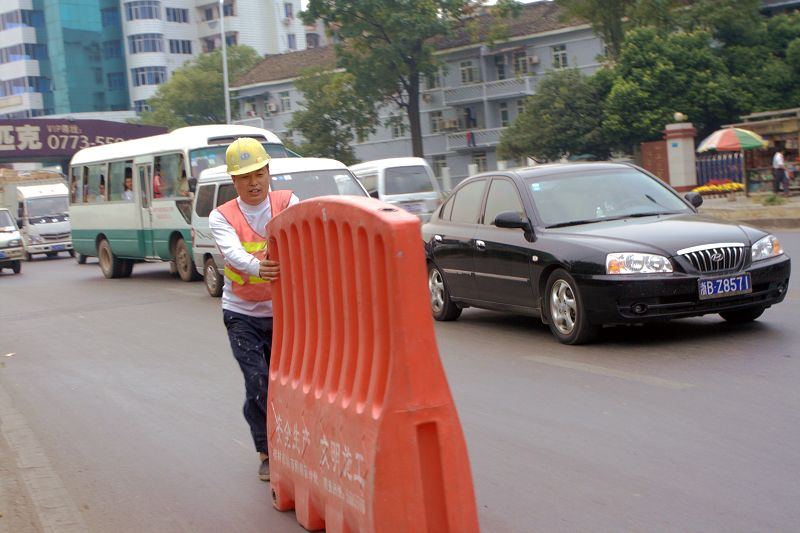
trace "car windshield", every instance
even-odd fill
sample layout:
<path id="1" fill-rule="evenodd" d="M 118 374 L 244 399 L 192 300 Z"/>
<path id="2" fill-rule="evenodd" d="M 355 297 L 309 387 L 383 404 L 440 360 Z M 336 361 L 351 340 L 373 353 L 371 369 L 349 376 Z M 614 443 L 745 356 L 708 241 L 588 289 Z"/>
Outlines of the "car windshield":
<path id="1" fill-rule="evenodd" d="M 29 218 L 61 215 L 66 214 L 68 209 L 68 201 L 67 196 L 59 196 L 57 197 L 52 197 L 32 198 L 27 201 L 28 214 Z"/>
<path id="2" fill-rule="evenodd" d="M 203 170 L 225 164 L 225 154 L 228 146 L 226 143 L 202 148 L 191 150 L 189 154 L 192 177 L 198 177 Z M 290 157 L 290 155 L 285 147 L 279 143 L 270 143 L 264 142 L 262 144 L 269 155 L 273 158 L 281 158 Z"/>
<path id="3" fill-rule="evenodd" d="M 434 191 L 434 187 L 426 169 L 424 166 L 409 166 L 389 168 L 385 169 L 385 180 L 384 187 L 386 195 L 405 194 L 423 192 L 430 192 Z"/>
<path id="4" fill-rule="evenodd" d="M 642 172 L 632 168 L 609 170 L 591 170 L 527 178 L 526 184 L 544 226 L 563 226 L 582 223 L 589 223 L 630 217 L 692 212 L 685 202 L 661 183 Z"/>
<path id="5" fill-rule="evenodd" d="M 5 210 L 0 210 L 0 229 L 7 228 L 14 228 L 14 223 L 11 217 L 9 212 Z"/>
<path id="6" fill-rule="evenodd" d="M 327 170 L 321 170 L 285 173 L 272 173 L 271 178 L 271 186 L 273 190 L 291 190 L 301 200 L 324 195 L 348 195 L 367 196 L 353 175 L 346 169 L 331 169 Z"/>

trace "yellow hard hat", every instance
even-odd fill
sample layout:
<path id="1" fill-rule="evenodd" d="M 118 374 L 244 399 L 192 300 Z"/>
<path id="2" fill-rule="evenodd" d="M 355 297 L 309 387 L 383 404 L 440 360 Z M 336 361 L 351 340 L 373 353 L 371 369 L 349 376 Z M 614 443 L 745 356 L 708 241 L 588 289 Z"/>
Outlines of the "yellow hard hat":
<path id="1" fill-rule="evenodd" d="M 226 156 L 227 172 L 233 176 L 249 173 L 260 169 L 267 165 L 271 158 L 266 152 L 262 144 L 258 140 L 246 137 L 242 137 L 230 144 L 226 151 Z"/>

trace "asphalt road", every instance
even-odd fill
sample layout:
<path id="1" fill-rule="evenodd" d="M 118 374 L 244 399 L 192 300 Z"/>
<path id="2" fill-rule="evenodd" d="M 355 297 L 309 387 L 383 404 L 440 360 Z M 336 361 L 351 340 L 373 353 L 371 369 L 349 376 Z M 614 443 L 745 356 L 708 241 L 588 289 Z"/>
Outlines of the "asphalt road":
<path id="1" fill-rule="evenodd" d="M 791 532 L 800 530 L 800 327 L 800 289 L 795 275 L 786 301 L 746 327 L 732 327 L 715 316 L 660 325 L 605 329 L 596 345 L 563 347 L 534 319 L 467 309 L 457 322 L 436 325 L 437 341 L 469 446 L 481 525 L 484 532 Z M 201 283 L 182 283 L 162 264 L 136 266 L 132 279 L 104 280 L 95 262 L 80 266 L 67 257 L 24 263 L 22 275 L 0 274 L 0 532 L 54 531 L 107 532 L 302 532 L 293 515 L 272 510 L 268 485 L 257 480 L 257 461 L 241 411 L 242 379 L 228 347 L 218 300 L 208 297 Z M 800 258 L 800 232 L 778 232 L 790 256 Z"/>

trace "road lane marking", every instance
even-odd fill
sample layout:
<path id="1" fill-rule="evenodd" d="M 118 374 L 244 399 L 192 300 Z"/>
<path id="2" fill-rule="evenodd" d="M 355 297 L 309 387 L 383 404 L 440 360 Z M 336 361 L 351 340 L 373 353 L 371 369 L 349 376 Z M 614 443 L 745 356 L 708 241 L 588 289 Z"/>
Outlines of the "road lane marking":
<path id="1" fill-rule="evenodd" d="M 523 358 L 542 364 L 574 370 L 641 383 L 676 390 L 681 390 L 695 387 L 692 384 L 669 380 L 647 375 L 624 371 L 591 364 L 563 360 L 550 357 L 528 355 Z"/>
<path id="2" fill-rule="evenodd" d="M 21 478 L 43 531 L 47 533 L 84 533 L 89 530 L 78 508 L 72 500 L 69 494 L 21 412 L 14 408 L 9 394 L 0 386 L 0 437 L 5 439 L 11 451 Z"/>

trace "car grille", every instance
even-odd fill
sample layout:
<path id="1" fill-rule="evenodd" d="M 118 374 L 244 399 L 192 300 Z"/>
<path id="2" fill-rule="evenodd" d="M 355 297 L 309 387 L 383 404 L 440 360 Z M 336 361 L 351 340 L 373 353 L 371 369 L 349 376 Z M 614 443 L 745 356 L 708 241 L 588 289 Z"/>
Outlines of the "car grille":
<path id="1" fill-rule="evenodd" d="M 692 265 L 696 269 L 700 272 L 718 272 L 739 270 L 743 266 L 745 254 L 745 246 L 729 246 L 711 247 L 703 249 L 694 249 L 680 255 L 687 259 Z"/>
<path id="2" fill-rule="evenodd" d="M 68 240 L 70 236 L 70 232 L 64 232 L 66 233 L 42 234 L 41 233 L 42 240 L 50 242 Z"/>

